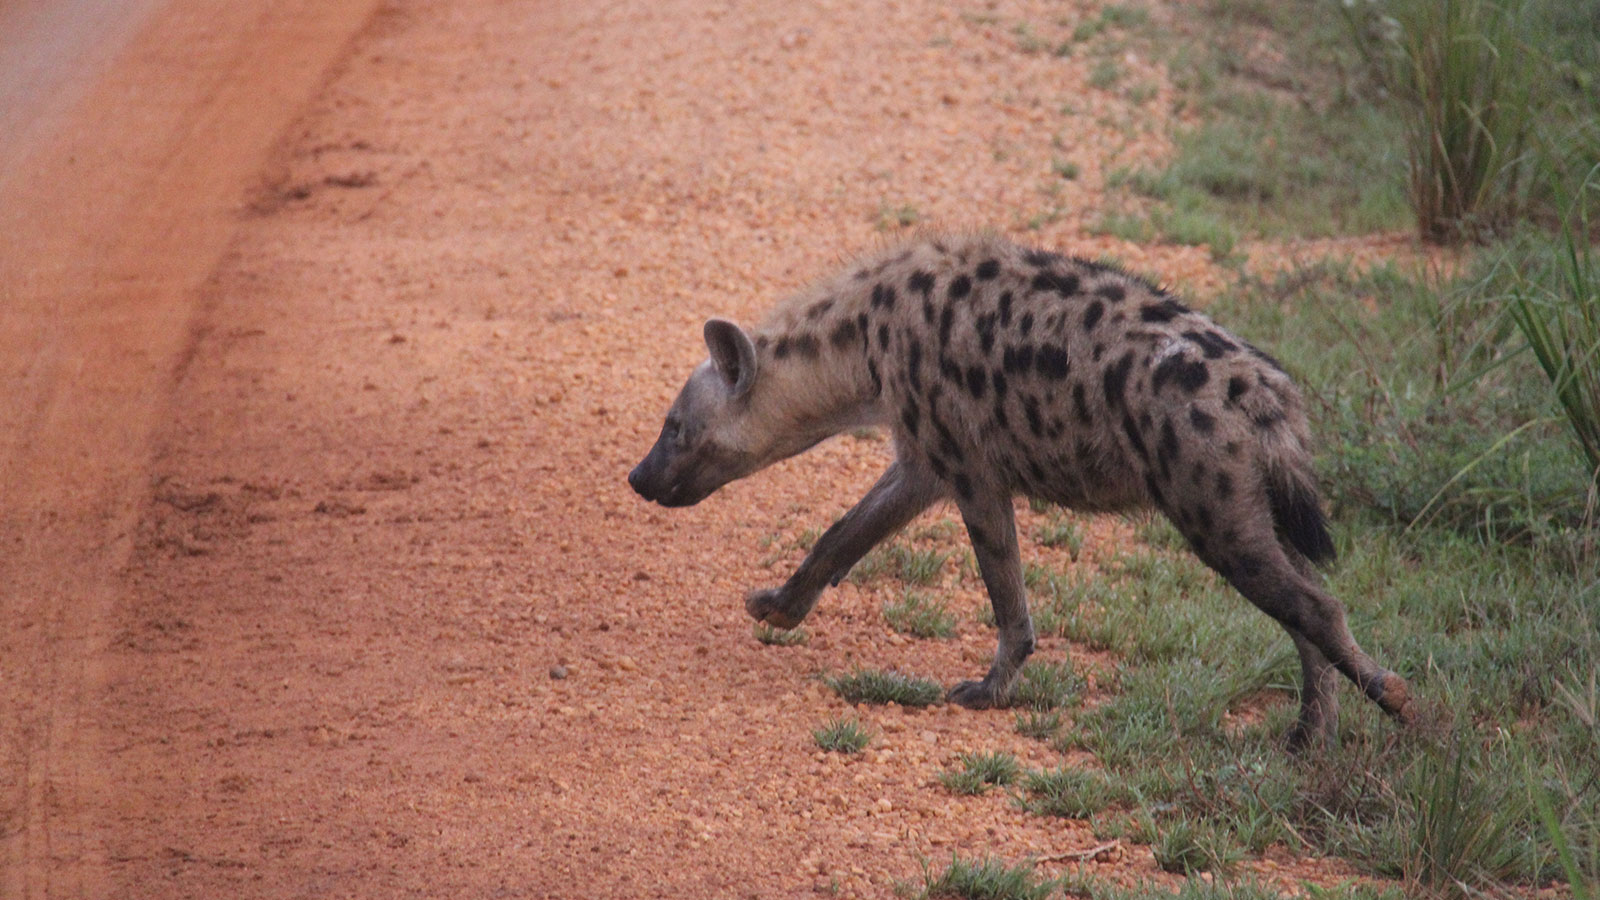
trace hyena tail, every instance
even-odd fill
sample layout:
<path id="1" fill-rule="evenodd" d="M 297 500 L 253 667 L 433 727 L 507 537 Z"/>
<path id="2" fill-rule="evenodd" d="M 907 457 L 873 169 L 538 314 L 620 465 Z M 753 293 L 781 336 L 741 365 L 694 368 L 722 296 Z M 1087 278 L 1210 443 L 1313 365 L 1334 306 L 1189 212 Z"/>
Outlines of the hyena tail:
<path id="1" fill-rule="evenodd" d="M 1304 465 L 1268 465 L 1265 475 L 1265 487 L 1272 517 L 1279 537 L 1314 564 L 1330 564 L 1337 555 L 1313 476 Z"/>

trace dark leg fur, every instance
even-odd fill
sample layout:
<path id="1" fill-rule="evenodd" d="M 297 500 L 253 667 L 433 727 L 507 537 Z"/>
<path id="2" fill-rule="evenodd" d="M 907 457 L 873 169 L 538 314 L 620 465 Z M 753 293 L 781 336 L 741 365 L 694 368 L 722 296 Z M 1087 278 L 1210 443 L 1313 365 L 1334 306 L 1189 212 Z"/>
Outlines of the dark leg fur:
<path id="1" fill-rule="evenodd" d="M 877 544 L 906 525 L 941 495 L 941 488 L 936 478 L 918 463 L 901 460 L 894 462 L 869 492 L 848 512 L 822 535 L 794 574 L 779 588 L 754 591 L 747 595 L 745 604 L 750 616 L 781 628 L 793 628 L 800 624 L 811 611 L 824 588 L 841 580 L 858 561 Z"/>
<path id="2" fill-rule="evenodd" d="M 948 701 L 974 710 L 1006 705 L 1025 661 L 1034 649 L 1035 638 L 1026 600 L 1014 515 L 1009 496 L 999 491 L 988 493 L 978 491 L 971 500 L 962 500 L 959 505 L 991 603 L 999 636 L 999 642 L 991 668 L 983 680 L 958 683 L 948 694 Z"/>

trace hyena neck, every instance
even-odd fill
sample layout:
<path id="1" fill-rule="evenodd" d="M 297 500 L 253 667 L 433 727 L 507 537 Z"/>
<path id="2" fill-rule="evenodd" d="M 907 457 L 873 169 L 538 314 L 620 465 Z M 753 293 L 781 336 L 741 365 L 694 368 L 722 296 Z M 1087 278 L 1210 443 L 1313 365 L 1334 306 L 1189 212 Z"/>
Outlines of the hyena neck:
<path id="1" fill-rule="evenodd" d="M 853 428 L 886 424 L 890 418 L 881 402 L 882 384 L 867 356 L 865 326 L 868 299 L 866 291 L 854 285 L 823 284 L 779 308 L 755 336 L 762 382 L 771 412 L 786 428 L 806 435 L 812 442 Z"/>

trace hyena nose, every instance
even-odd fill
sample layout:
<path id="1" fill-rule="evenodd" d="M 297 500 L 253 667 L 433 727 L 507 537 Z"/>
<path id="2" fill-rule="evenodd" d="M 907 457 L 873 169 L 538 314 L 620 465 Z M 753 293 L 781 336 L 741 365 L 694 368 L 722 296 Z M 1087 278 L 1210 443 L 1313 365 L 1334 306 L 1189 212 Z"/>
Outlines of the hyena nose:
<path id="1" fill-rule="evenodd" d="M 634 491 L 646 500 L 654 500 L 646 490 L 645 481 L 642 471 L 643 465 L 635 467 L 629 474 L 627 479 L 630 486 Z"/>

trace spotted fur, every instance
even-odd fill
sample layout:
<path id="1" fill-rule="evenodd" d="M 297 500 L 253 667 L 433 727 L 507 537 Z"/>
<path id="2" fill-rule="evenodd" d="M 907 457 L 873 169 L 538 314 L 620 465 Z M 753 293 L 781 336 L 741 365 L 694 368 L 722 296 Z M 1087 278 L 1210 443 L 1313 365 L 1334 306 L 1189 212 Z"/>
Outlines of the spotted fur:
<path id="1" fill-rule="evenodd" d="M 982 680 L 957 684 L 949 699 L 970 708 L 1004 704 L 1035 641 L 1022 586 L 1012 499 L 1019 494 L 1087 511 L 1155 507 L 1173 521 L 1200 558 L 1288 630 L 1300 652 L 1305 683 L 1293 745 L 1330 734 L 1337 716 L 1331 672 L 1343 673 L 1397 719 L 1414 714 L 1404 680 L 1376 664 L 1349 635 L 1342 606 L 1316 581 L 1310 563 L 1331 561 L 1333 552 L 1310 464 L 1308 429 L 1299 392 L 1277 362 L 1152 283 L 1118 268 L 981 236 L 918 241 L 880 253 L 780 304 L 753 334 L 720 319 L 706 323 L 711 358 L 696 371 L 670 411 L 660 439 L 629 479 L 641 495 L 670 505 L 694 503 L 722 485 L 849 427 L 879 423 L 894 433 L 897 460 L 868 495 L 826 533 L 783 587 L 753 592 L 745 602 L 752 616 L 786 628 L 800 623 L 828 584 L 837 582 L 870 548 L 940 499 L 954 500 L 967 526 L 1001 634 L 993 666 Z"/>

